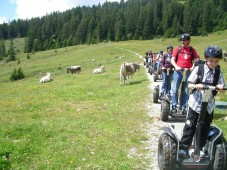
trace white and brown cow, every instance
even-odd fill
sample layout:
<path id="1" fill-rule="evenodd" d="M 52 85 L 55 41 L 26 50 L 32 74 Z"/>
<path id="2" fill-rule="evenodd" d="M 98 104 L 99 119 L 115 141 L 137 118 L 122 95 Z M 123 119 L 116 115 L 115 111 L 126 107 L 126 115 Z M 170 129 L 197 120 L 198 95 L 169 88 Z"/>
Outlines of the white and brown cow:
<path id="1" fill-rule="evenodd" d="M 78 75 L 81 71 L 81 66 L 68 66 L 70 67 L 66 67 L 67 74 L 68 73 L 72 73 L 70 74 L 78 73 Z"/>
<path id="2" fill-rule="evenodd" d="M 122 79 L 124 79 L 124 83 L 125 85 L 125 81 L 127 80 L 128 77 L 128 81 L 130 76 L 131 76 L 131 82 L 133 77 L 133 76 L 137 69 L 141 68 L 140 67 L 139 63 L 127 63 L 125 62 L 121 64 L 120 71 L 120 84 L 122 84 Z"/>

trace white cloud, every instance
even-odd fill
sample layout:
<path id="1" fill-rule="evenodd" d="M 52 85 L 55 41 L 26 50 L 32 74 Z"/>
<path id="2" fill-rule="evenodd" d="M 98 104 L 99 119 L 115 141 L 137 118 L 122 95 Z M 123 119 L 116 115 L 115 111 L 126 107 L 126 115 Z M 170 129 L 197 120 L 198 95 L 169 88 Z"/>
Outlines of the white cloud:
<path id="1" fill-rule="evenodd" d="M 36 17 L 45 16 L 45 15 L 55 11 L 59 11 L 61 12 L 72 8 L 78 6 L 89 5 L 91 6 L 95 4 L 96 5 L 100 2 L 101 4 L 107 1 L 105 0 L 61 0 L 10 0 L 15 3 L 16 3 L 17 8 L 16 9 L 17 18 L 24 19 L 29 19 L 33 17 Z M 120 2 L 120 0 L 107 0 L 110 1 L 116 1 Z"/>

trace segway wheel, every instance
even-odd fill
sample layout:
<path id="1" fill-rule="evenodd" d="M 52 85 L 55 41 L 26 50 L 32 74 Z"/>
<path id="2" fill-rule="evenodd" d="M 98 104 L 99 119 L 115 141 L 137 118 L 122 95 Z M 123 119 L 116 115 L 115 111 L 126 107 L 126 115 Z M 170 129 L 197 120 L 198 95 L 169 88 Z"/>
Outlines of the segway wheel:
<path id="1" fill-rule="evenodd" d="M 160 136 L 158 146 L 158 165 L 160 170 L 170 170 L 175 169 L 175 167 L 177 151 L 176 143 L 168 134 L 164 133 Z"/>
<path id="2" fill-rule="evenodd" d="M 155 88 L 153 91 L 153 101 L 154 103 L 158 103 L 159 94 L 159 90 Z"/>
<path id="3" fill-rule="evenodd" d="M 226 160 L 227 155 L 225 154 L 227 153 L 226 149 L 226 145 L 227 145 L 225 140 L 222 140 L 224 141 L 220 144 L 216 145 L 215 155 L 213 167 L 214 170 L 225 170 L 227 167 L 226 168 L 226 164 L 227 158 Z"/>
<path id="4" fill-rule="evenodd" d="M 168 101 L 164 100 L 162 100 L 161 103 L 161 110 L 160 119 L 165 122 L 168 121 L 168 117 L 170 114 L 170 103 Z"/>
<path id="5" fill-rule="evenodd" d="M 153 73 L 153 68 L 151 66 L 150 71 L 150 75 L 154 74 Z"/>
<path id="6" fill-rule="evenodd" d="M 156 82 L 158 77 L 159 76 L 155 73 L 154 72 L 153 77 L 154 82 Z"/>

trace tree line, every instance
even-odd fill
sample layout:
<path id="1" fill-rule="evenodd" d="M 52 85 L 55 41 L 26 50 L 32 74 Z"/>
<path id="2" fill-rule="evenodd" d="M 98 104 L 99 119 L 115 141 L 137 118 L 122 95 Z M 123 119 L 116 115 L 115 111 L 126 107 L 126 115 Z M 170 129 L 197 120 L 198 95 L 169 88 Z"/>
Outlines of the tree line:
<path id="1" fill-rule="evenodd" d="M 167 38 L 174 37 L 184 32 L 190 33 L 192 35 L 206 35 L 212 32 L 227 29 L 227 1 L 225 0 L 172 0 L 128 0 L 126 1 L 122 0 L 119 2 L 106 2 L 102 4 L 94 5 L 92 7 L 86 6 L 77 7 L 63 12 L 54 12 L 42 17 L 38 17 L 30 19 L 20 19 L 14 20 L 9 23 L 0 24 L 0 40 L 12 39 L 20 37 L 25 38 L 25 47 L 24 52 L 40 51 L 81 44 L 93 44 L 101 42 L 113 41 L 138 40 L 152 39 L 156 37 L 163 37 Z M 0 49 L 0 56 L 2 53 Z"/>

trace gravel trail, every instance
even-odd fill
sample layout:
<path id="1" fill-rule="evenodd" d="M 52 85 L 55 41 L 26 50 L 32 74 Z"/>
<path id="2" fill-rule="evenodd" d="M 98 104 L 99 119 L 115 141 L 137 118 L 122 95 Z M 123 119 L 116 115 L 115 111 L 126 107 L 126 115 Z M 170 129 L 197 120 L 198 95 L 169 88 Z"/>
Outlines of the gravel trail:
<path id="1" fill-rule="evenodd" d="M 153 101 L 150 101 L 149 105 L 148 103 L 149 116 L 153 118 L 154 122 L 148 125 L 147 129 L 147 133 L 149 137 L 149 139 L 150 140 L 146 141 L 148 146 L 150 147 L 146 148 L 149 150 L 149 155 L 146 156 L 150 158 L 151 158 L 151 163 L 148 169 L 157 170 L 159 170 L 158 165 L 157 155 L 158 147 L 158 143 L 159 137 L 162 133 L 161 127 L 165 126 L 164 125 L 169 123 L 174 125 L 175 126 L 175 130 L 178 137 L 179 138 L 181 138 L 182 130 L 183 130 L 184 122 L 180 122 L 170 118 L 167 122 L 165 122 L 161 121 L 159 117 L 161 106 L 160 102 L 156 104 L 157 103 L 153 103 Z M 147 78 L 149 79 L 150 83 L 149 88 L 151 92 L 151 95 L 150 97 L 152 100 L 153 96 L 153 92 L 154 86 L 158 85 L 161 86 L 161 81 L 155 82 L 153 80 L 153 76 L 148 73 L 147 74 Z"/>

